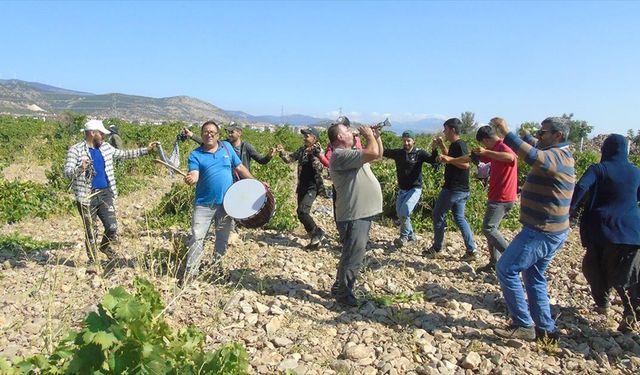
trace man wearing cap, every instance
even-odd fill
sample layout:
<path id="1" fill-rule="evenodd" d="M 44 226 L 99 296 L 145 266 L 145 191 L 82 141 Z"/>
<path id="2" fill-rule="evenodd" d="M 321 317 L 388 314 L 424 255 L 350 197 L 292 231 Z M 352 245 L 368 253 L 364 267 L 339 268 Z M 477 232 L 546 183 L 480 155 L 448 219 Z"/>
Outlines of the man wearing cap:
<path id="1" fill-rule="evenodd" d="M 492 126 L 484 126 L 477 129 L 476 139 L 483 147 L 473 149 L 471 155 L 464 155 L 455 159 L 443 157 L 448 163 L 461 162 L 472 162 L 477 164 L 479 162 L 490 163 L 488 200 L 482 227 L 482 231 L 487 240 L 490 259 L 487 265 L 477 271 L 492 271 L 496 263 L 508 245 L 499 230 L 500 223 L 504 217 L 513 207 L 517 198 L 518 175 L 517 170 L 517 155 L 497 135 Z M 497 118 L 491 119 L 490 124 L 503 119 Z"/>
<path id="2" fill-rule="evenodd" d="M 244 166 L 251 172 L 251 160 L 253 159 L 258 163 L 263 165 L 268 163 L 273 157 L 276 151 L 275 147 L 270 148 L 268 154 L 264 156 L 260 155 L 253 145 L 248 142 L 242 140 L 242 127 L 232 120 L 225 129 L 228 135 L 226 141 L 230 143 Z M 202 146 L 202 138 L 185 128 L 183 130 L 183 134 Z"/>
<path id="3" fill-rule="evenodd" d="M 90 262 L 96 262 L 97 254 L 95 250 L 97 233 L 96 217 L 100 219 L 105 230 L 102 240 L 98 249 L 112 259 L 115 254 L 110 245 L 117 240 L 117 223 L 114 202 L 117 197 L 117 190 L 114 172 L 114 160 L 135 158 L 146 154 L 156 147 L 156 142 L 152 142 L 145 148 L 126 150 L 116 149 L 104 140 L 104 135 L 111 134 L 100 120 L 90 120 L 85 123 L 84 130 L 85 139 L 69 148 L 66 158 L 64 169 L 65 178 L 71 179 L 77 207 L 83 220 L 85 232 L 85 246 Z"/>
<path id="4" fill-rule="evenodd" d="M 123 141 L 119 134 L 119 131 L 116 125 L 109 125 L 109 130 L 111 134 L 109 140 L 109 144 L 113 147 L 117 149 L 123 149 L 124 147 Z"/>
<path id="5" fill-rule="evenodd" d="M 336 280 L 331 289 L 332 294 L 338 303 L 348 306 L 357 306 L 358 302 L 353 291 L 356 279 L 361 270 L 373 217 L 382 212 L 382 193 L 380 184 L 371 170 L 369 163 L 382 158 L 384 149 L 378 130 L 367 127 L 359 127 L 359 132 L 367 141 L 366 148 L 359 150 L 353 150 L 354 138 L 353 131 L 343 124 L 337 124 L 329 127 L 328 132 L 329 139 L 334 147 L 330 169 L 331 176 L 337 193 L 336 212 L 336 220 L 341 239 L 342 251 L 337 271 Z"/>
<path id="6" fill-rule="evenodd" d="M 433 211 L 434 239 L 431 247 L 423 251 L 423 256 L 429 256 L 441 251 L 446 225 L 446 213 L 451 210 L 455 222 L 462 234 L 466 249 L 465 259 L 471 259 L 475 257 L 476 246 L 471 229 L 464 215 L 465 206 L 469 196 L 469 171 L 470 163 L 454 159 L 468 154 L 467 145 L 459 136 L 462 125 L 461 119 L 451 118 L 443 123 L 443 132 L 445 137 L 450 143 L 450 147 L 446 147 L 442 139 L 438 137 L 436 141 L 441 152 L 439 158 L 441 162 L 445 163 L 444 185 L 435 203 Z"/>
<path id="7" fill-rule="evenodd" d="M 219 140 L 220 127 L 213 121 L 206 121 L 201 128 L 202 146 L 192 151 L 189 156 L 188 163 L 189 172 L 183 180 L 189 185 L 196 185 L 194 208 L 192 218 L 191 239 L 184 272 L 180 275 L 179 284 L 192 280 L 198 275 L 206 237 L 213 220 L 215 228 L 215 259 L 218 260 L 226 253 L 228 241 L 233 221 L 227 214 L 223 205 L 224 196 L 233 182 L 233 172 L 237 173 L 241 178 L 254 178 L 243 164 L 228 142 Z"/>
<path id="8" fill-rule="evenodd" d="M 278 145 L 277 149 L 282 160 L 287 163 L 298 162 L 297 176 L 298 182 L 296 191 L 298 204 L 297 211 L 298 218 L 303 225 L 310 238 L 309 247 L 318 247 L 324 236 L 324 231 L 315 222 L 310 214 L 311 208 L 315 199 L 318 194 L 326 194 L 323 181 L 322 174 L 323 168 L 328 166 L 328 161 L 323 154 L 322 149 L 319 143 L 319 132 L 314 128 L 307 128 L 301 130 L 304 140 L 304 145 L 292 153 L 285 151 L 282 145 Z"/>
<path id="9" fill-rule="evenodd" d="M 423 163 L 431 163 L 435 168 L 437 161 L 437 153 L 436 144 L 432 142 L 432 150 L 430 154 L 424 150 L 415 147 L 416 134 L 412 131 L 406 131 L 402 133 L 403 148 L 399 149 L 385 149 L 383 155 L 395 161 L 399 190 L 396 202 L 396 210 L 400 223 L 400 237 L 393 241 L 397 248 L 401 248 L 409 241 L 416 241 L 416 236 L 413 230 L 410 218 L 411 213 L 420 198 L 422 187 L 422 169 Z"/>
<path id="10" fill-rule="evenodd" d="M 527 340 L 546 338 L 556 341 L 559 336 L 554 319 L 551 315 L 546 279 L 544 273 L 553 258 L 567 238 L 570 224 L 569 220 L 570 204 L 575 184 L 575 162 L 567 142 L 570 127 L 566 119 L 551 117 L 543 121 L 537 135 L 536 147 L 531 146 L 509 130 L 507 123 L 502 119 L 493 119 L 491 123 L 496 129 L 497 133 L 504 137 L 504 142 L 525 162 L 530 165 L 531 169 L 522 188 L 520 207 L 520 220 L 523 225 L 522 229 L 511 242 L 497 262 L 496 271 L 511 319 L 511 325 L 504 329 L 493 329 L 496 335 L 506 338 L 517 338 Z M 526 289 L 527 298 L 525 298 L 522 281 Z"/>

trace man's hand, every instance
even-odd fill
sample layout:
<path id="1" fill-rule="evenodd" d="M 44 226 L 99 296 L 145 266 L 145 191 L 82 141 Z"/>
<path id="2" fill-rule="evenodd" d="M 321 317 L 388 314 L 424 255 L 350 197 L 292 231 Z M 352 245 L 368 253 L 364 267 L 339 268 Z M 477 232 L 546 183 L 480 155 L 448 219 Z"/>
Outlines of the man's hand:
<path id="1" fill-rule="evenodd" d="M 189 185 L 191 186 L 197 183 L 197 182 L 199 178 L 199 172 L 197 171 L 190 171 L 184 178 L 184 182 Z"/>
<path id="2" fill-rule="evenodd" d="M 90 163 L 90 161 L 89 160 L 85 158 L 86 159 L 82 159 L 81 166 L 82 170 L 85 172 L 88 167 Z"/>
<path id="3" fill-rule="evenodd" d="M 276 150 L 276 151 L 280 152 L 284 151 L 284 148 L 282 144 L 277 144 L 275 148 Z"/>
<path id="4" fill-rule="evenodd" d="M 453 158 L 449 156 L 441 154 L 441 155 L 438 156 L 438 161 L 445 164 L 449 162 Z"/>
<path id="5" fill-rule="evenodd" d="M 358 130 L 361 135 L 366 138 L 374 137 L 373 131 L 370 127 L 362 126 L 363 127 L 359 127 Z"/>
<path id="6" fill-rule="evenodd" d="M 148 144 L 147 149 L 149 152 L 155 149 L 159 143 L 160 142 L 155 141 Z"/>
<path id="7" fill-rule="evenodd" d="M 480 156 L 485 156 L 486 149 L 482 147 L 480 147 L 472 149 L 472 153 L 475 155 Z"/>
<path id="8" fill-rule="evenodd" d="M 490 124 L 496 131 L 501 138 L 503 138 L 509 131 L 509 129 L 506 120 L 505 120 L 501 118 L 495 118 L 491 119 Z"/>
<path id="9" fill-rule="evenodd" d="M 185 128 L 182 129 L 182 134 L 187 137 L 190 138 L 192 138 L 193 134 L 192 132 L 185 127 Z"/>
<path id="10" fill-rule="evenodd" d="M 380 127 L 372 127 L 372 132 L 375 139 L 379 139 L 380 137 Z"/>
<path id="11" fill-rule="evenodd" d="M 268 154 L 267 156 L 271 158 L 276 154 L 277 150 L 277 148 L 275 147 L 271 147 L 269 150 Z"/>

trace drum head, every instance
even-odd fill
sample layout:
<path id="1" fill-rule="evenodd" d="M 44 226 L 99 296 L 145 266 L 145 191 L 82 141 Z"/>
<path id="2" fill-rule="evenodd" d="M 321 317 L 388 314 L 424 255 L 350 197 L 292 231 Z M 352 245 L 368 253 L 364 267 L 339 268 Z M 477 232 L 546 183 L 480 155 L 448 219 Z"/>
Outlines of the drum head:
<path id="1" fill-rule="evenodd" d="M 224 208 L 228 215 L 236 219 L 240 220 L 248 218 L 258 213 L 267 201 L 266 189 L 260 181 L 253 179 L 244 179 L 233 184 L 227 191 L 224 198 L 223 203 Z"/>

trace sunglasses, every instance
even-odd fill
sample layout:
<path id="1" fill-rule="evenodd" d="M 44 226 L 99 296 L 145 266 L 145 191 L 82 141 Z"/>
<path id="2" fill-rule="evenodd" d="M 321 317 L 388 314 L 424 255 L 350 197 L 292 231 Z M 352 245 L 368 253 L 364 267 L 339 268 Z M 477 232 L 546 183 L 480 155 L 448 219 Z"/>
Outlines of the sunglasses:
<path id="1" fill-rule="evenodd" d="M 544 133 L 549 132 L 555 133 L 555 131 L 551 130 L 545 130 L 541 129 L 536 132 L 536 136 L 540 137 L 544 135 Z"/>

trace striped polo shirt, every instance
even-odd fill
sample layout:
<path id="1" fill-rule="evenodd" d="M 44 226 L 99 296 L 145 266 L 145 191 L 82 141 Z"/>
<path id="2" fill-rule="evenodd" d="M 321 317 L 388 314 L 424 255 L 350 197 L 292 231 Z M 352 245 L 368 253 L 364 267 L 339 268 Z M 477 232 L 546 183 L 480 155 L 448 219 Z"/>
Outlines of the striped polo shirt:
<path id="1" fill-rule="evenodd" d="M 510 131 L 503 141 L 516 152 L 520 158 L 532 167 L 522 188 L 520 220 L 522 224 L 544 232 L 563 232 L 569 228 L 569 210 L 575 183 L 575 176 L 574 159 L 567 143 L 562 143 L 550 146 L 544 149 L 538 149 L 523 141 Z"/>

